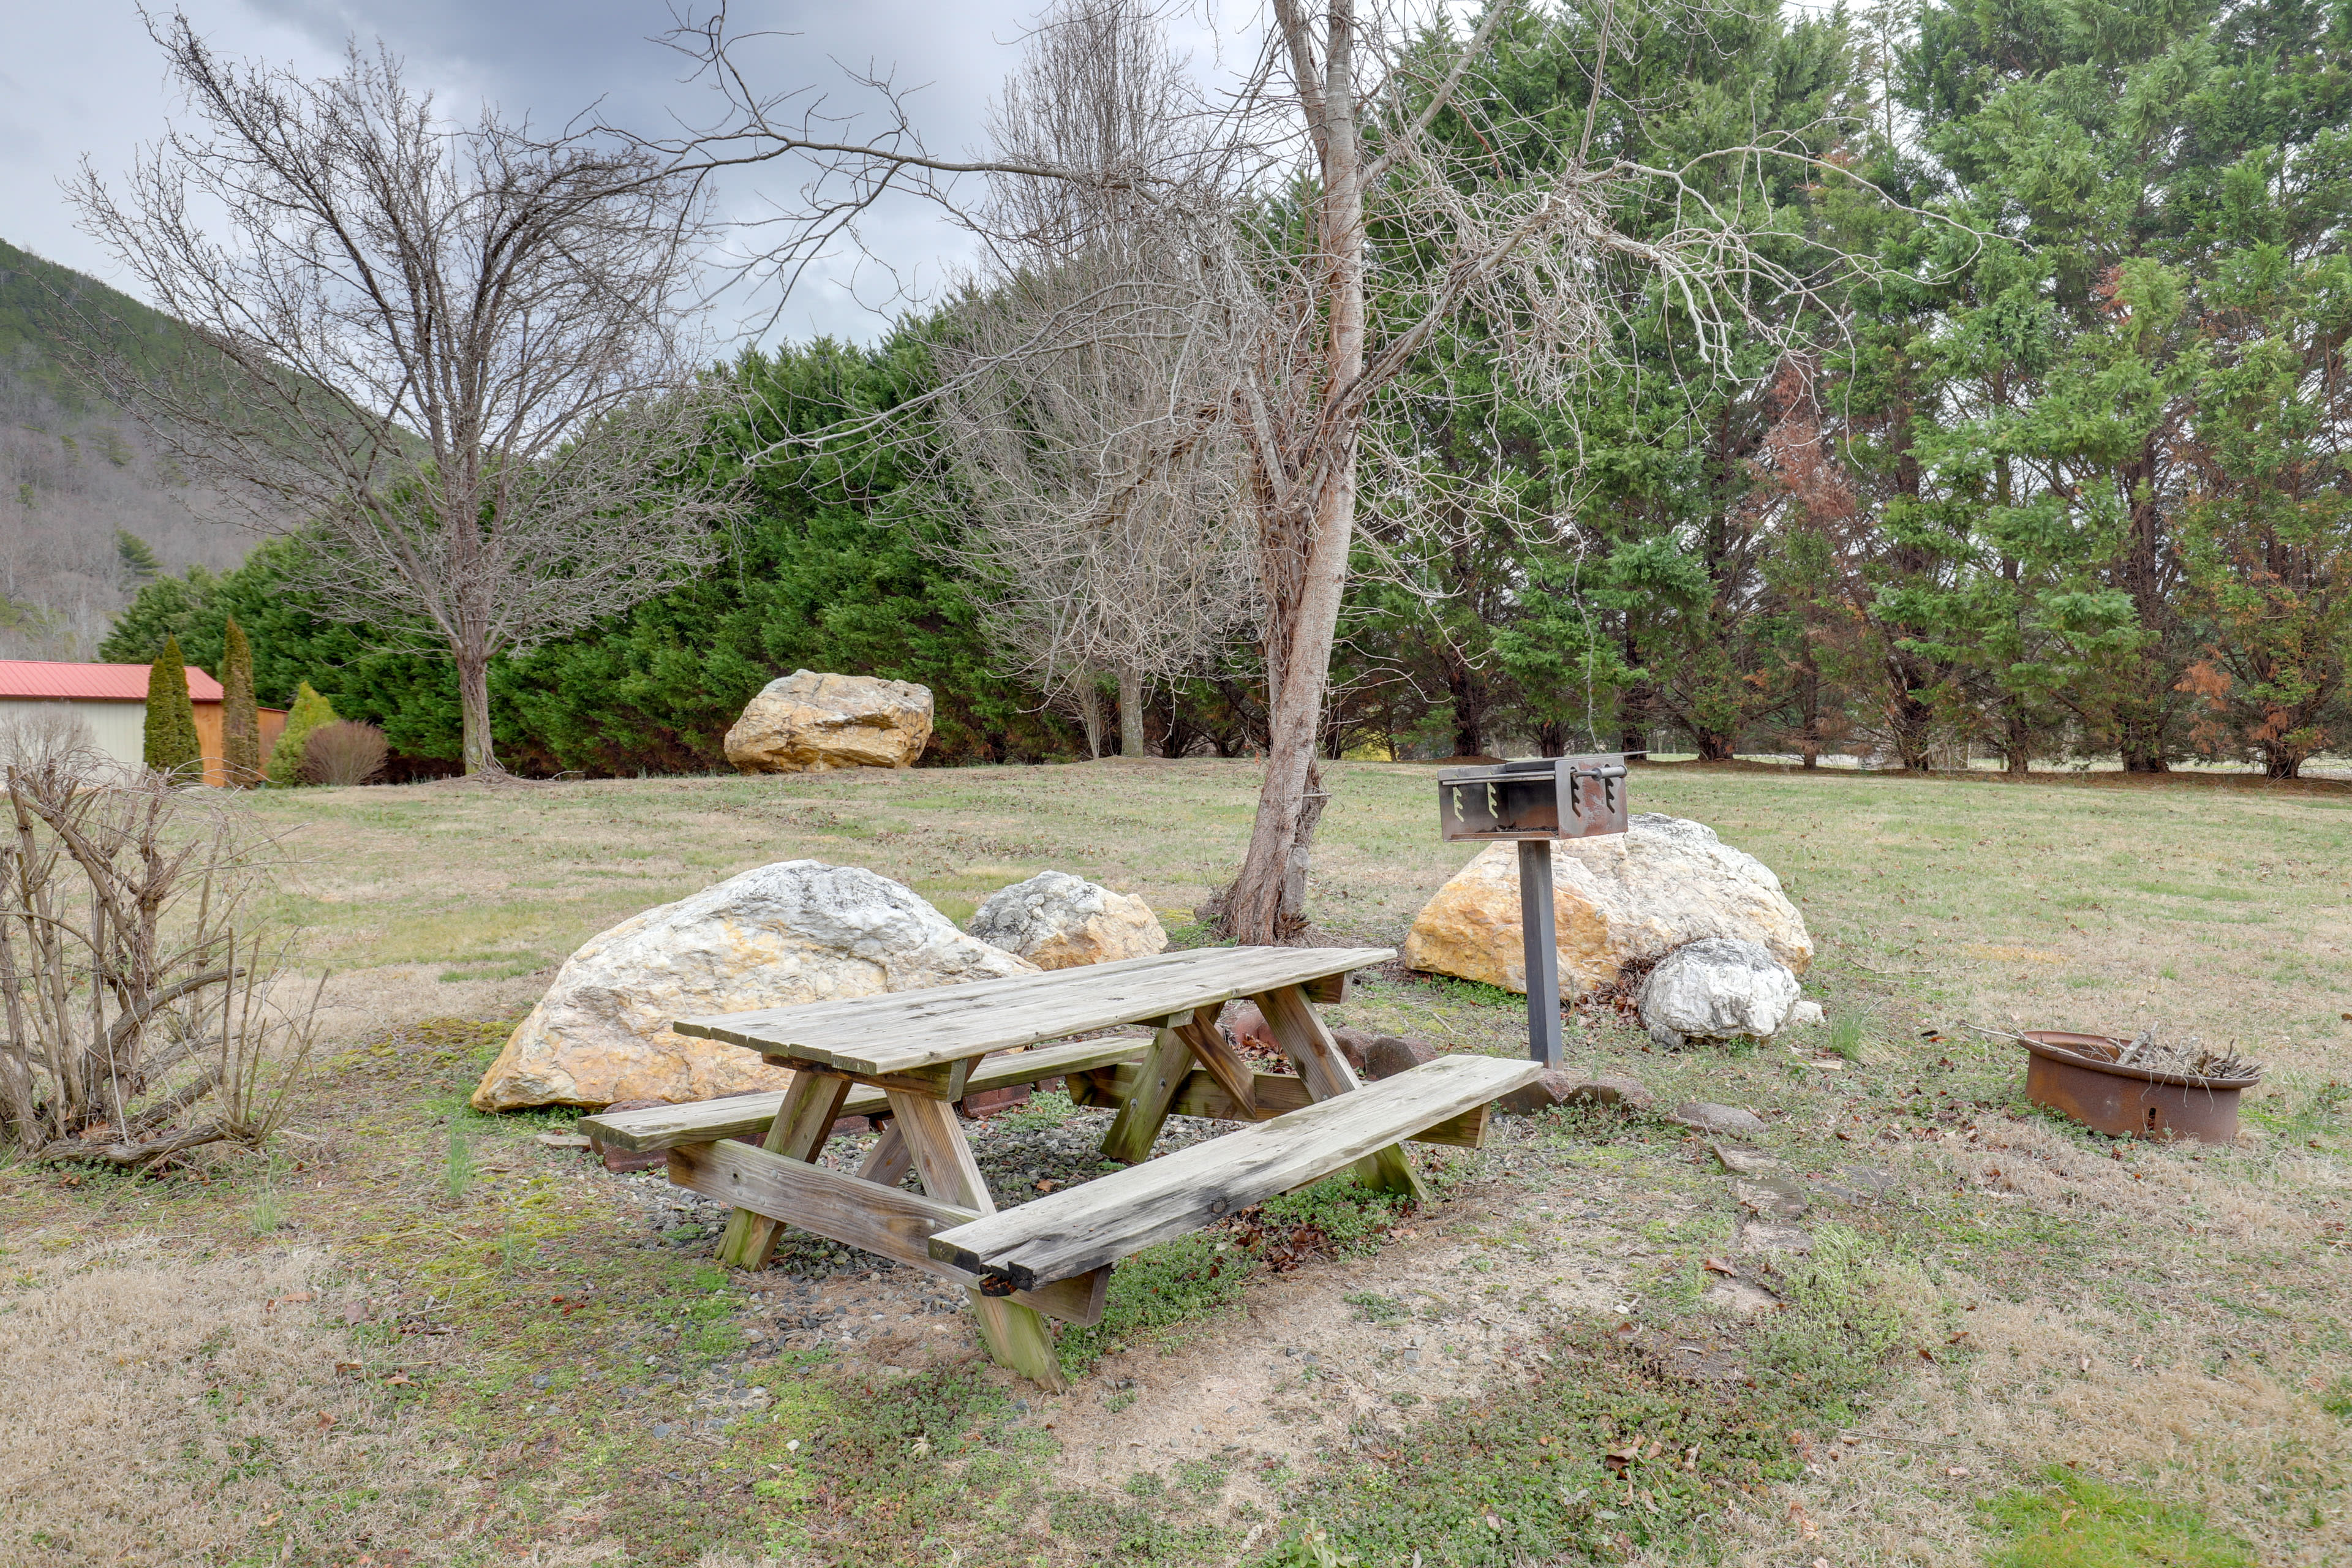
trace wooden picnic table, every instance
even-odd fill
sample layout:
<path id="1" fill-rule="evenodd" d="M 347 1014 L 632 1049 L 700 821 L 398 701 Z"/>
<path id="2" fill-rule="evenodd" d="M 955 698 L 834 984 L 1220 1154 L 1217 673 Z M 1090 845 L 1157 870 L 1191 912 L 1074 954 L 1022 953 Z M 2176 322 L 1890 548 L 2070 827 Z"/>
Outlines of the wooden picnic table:
<path id="1" fill-rule="evenodd" d="M 1200 950 L 924 990 L 676 1021 L 675 1030 L 752 1050 L 793 1074 L 781 1092 L 586 1118 L 583 1129 L 622 1147 L 667 1150 L 671 1181 L 735 1205 L 719 1258 L 747 1270 L 765 1267 L 779 1226 L 788 1224 L 967 1285 L 986 1347 L 1000 1363 L 1053 1389 L 1064 1384 L 1045 1316 L 1083 1324 L 1099 1321 L 1112 1265 L 1138 1249 L 1352 1164 L 1369 1185 L 1417 1197 L 1423 1192 L 1401 1141 L 1477 1143 L 1490 1102 L 1536 1076 L 1538 1064 L 1465 1055 L 1442 1058 L 1369 1086 L 1360 1083 L 1314 1008 L 1344 996 L 1347 974 L 1394 956 L 1392 950 L 1240 947 Z M 972 1156 L 955 1108 L 968 1092 L 1060 1077 L 1083 1101 L 1119 1106 L 1103 1152 L 1131 1167 L 999 1212 Z M 1216 1026 L 1223 1004 L 1242 996 L 1255 1002 L 1297 1077 L 1253 1073 Z M 888 1117 L 888 1125 L 855 1177 L 815 1163 L 836 1121 L 846 1113 Z M 1226 1117 L 1250 1126 L 1144 1164 L 1170 1113 Z M 1153 1037 L 1051 1043 L 1130 1024 L 1152 1026 Z M 909 1168 L 920 1176 L 921 1196 L 898 1186 Z"/>

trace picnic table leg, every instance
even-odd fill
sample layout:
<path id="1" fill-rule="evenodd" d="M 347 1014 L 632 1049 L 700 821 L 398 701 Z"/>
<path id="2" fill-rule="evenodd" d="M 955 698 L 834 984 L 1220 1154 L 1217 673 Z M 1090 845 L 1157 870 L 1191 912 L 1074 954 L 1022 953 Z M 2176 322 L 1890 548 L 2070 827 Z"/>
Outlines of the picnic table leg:
<path id="1" fill-rule="evenodd" d="M 1310 1097 L 1318 1102 L 1358 1089 L 1361 1085 L 1300 986 L 1286 986 L 1254 998 L 1276 1041 L 1305 1081 Z M 1429 1196 L 1402 1144 L 1394 1144 L 1357 1161 L 1354 1173 L 1367 1185 L 1423 1202 Z"/>
<path id="2" fill-rule="evenodd" d="M 1118 1113 L 1100 1148 L 1105 1158 L 1132 1165 L 1146 1160 L 1163 1126 L 1177 1091 L 1194 1064 L 1192 1049 L 1174 1029 L 1160 1028 L 1142 1058 L 1135 1089 Z"/>
<path id="3" fill-rule="evenodd" d="M 892 1089 L 888 1093 L 894 1117 L 929 1197 L 989 1215 L 997 1212 L 950 1103 Z M 1029 1307 L 984 1294 L 975 1287 L 969 1293 L 986 1349 L 996 1362 L 1056 1393 L 1067 1387 L 1052 1335 L 1040 1313 Z"/>
<path id="4" fill-rule="evenodd" d="M 794 1072 L 779 1110 L 761 1144 L 766 1151 L 805 1162 L 814 1162 L 821 1152 L 853 1086 L 847 1079 L 802 1070 Z M 772 1250 L 779 1221 L 739 1208 L 732 1213 L 718 1247 L 719 1262 L 752 1272 L 764 1268 Z"/>
<path id="5" fill-rule="evenodd" d="M 898 1186 L 913 1165 L 913 1158 L 898 1122 L 894 1119 L 885 1126 L 857 1172 L 860 1178 L 892 1187 Z"/>

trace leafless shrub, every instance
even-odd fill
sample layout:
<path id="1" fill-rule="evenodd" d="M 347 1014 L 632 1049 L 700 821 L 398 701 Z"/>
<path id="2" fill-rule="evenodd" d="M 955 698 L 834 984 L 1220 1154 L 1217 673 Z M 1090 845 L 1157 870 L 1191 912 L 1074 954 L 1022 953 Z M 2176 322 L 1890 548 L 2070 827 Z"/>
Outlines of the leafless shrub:
<path id="1" fill-rule="evenodd" d="M 292 1084 L 307 1061 L 317 999 L 281 1001 L 286 953 L 261 938 L 247 906 L 265 875 L 269 841 L 242 809 L 211 792 L 184 791 L 144 771 L 92 769 L 86 752 L 8 767 L 0 851 L 0 1007 L 5 1007 L 6 1040 L 0 1044 L 0 1133 L 35 1159 L 88 1159 L 136 1167 L 215 1141 L 260 1145 L 282 1121 Z M 199 1121 L 190 1114 L 209 1099 L 210 1112 Z"/>
<path id="2" fill-rule="evenodd" d="M 318 785 L 348 786 L 365 784 L 383 773 L 389 751 L 383 731 L 373 724 L 352 721 L 338 721 L 314 730 L 305 741 L 300 773 L 306 783 Z"/>
<path id="3" fill-rule="evenodd" d="M 50 764 L 69 762 L 78 769 L 86 772 L 103 768 L 106 761 L 86 722 L 64 703 L 22 705 L 0 721 L 0 768 L 37 769 Z"/>

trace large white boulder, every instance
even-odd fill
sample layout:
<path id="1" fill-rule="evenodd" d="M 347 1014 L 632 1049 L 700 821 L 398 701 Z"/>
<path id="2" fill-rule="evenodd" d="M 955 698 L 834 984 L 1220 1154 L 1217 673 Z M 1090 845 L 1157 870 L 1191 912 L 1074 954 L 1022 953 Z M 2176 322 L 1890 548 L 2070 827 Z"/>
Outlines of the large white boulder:
<path id="1" fill-rule="evenodd" d="M 865 868 L 798 859 L 754 868 L 679 901 L 643 912 L 592 939 L 566 961 L 547 994 L 514 1033 L 471 1097 L 476 1109 L 490 1112 L 549 1103 L 599 1107 L 627 1099 L 679 1102 L 782 1087 L 790 1077 L 748 1050 L 677 1034 L 667 1026 L 676 1018 L 772 1007 L 1035 973 L 1028 961 L 966 935 L 909 889 Z"/>
<path id="2" fill-rule="evenodd" d="M 742 773 L 797 773 L 859 767 L 907 768 L 913 765 L 926 746 L 933 727 L 933 696 L 920 684 L 800 670 L 771 682 L 751 700 L 724 740 L 725 755 Z"/>
<path id="3" fill-rule="evenodd" d="M 1705 824 L 1647 812 L 1633 816 L 1626 834 L 1553 842 L 1555 919 L 1563 992 L 1577 995 L 1615 983 L 1629 965 L 1654 963 L 1679 947 L 1706 938 L 1727 937 L 1759 942 L 1793 973 L 1802 973 L 1813 950 L 1802 916 L 1782 892 L 1776 875 L 1754 857 L 1725 844 Z M 1475 980 L 1522 993 L 1526 990 L 1516 843 L 1489 844 L 1431 899 L 1416 918 L 1403 947 L 1404 961 L 1411 968 Z"/>
<path id="4" fill-rule="evenodd" d="M 1068 873 L 1049 870 L 998 890 L 982 902 L 967 928 L 971 935 L 1049 970 L 1150 955 L 1165 950 L 1168 938 L 1155 913 L 1142 899 L 1118 892 Z"/>
<path id="5" fill-rule="evenodd" d="M 1758 942 L 1710 937 L 1681 947 L 1658 964 L 1643 981 L 1638 997 L 1640 1017 L 1654 1040 L 1672 1048 L 1687 1039 L 1763 1038 L 1778 1033 L 1791 1018 L 1800 1000 L 1800 982 L 1772 952 Z"/>

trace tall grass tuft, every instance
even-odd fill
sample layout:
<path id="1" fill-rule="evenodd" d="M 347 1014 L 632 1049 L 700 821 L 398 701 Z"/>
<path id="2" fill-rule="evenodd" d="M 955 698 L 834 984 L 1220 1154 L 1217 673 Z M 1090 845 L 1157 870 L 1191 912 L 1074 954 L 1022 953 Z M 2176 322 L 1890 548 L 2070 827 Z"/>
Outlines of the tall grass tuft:
<path id="1" fill-rule="evenodd" d="M 1847 1010 L 1840 1013 L 1831 1020 L 1828 1043 L 1832 1052 L 1850 1062 L 1861 1063 L 1867 1037 L 1867 1016 L 1859 1010 Z"/>
<path id="2" fill-rule="evenodd" d="M 443 1175 L 444 1191 L 452 1204 L 462 1204 L 476 1184 L 478 1173 L 471 1140 L 459 1122 L 453 1121 L 450 1126 Z"/>

